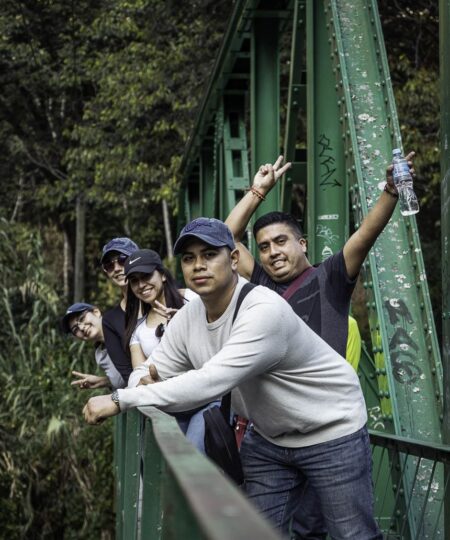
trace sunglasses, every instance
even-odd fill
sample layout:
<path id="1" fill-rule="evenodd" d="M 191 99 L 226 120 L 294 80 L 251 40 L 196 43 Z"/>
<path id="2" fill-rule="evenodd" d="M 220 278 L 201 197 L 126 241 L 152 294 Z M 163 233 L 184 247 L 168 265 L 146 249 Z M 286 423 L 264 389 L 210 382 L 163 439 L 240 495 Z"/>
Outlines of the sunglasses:
<path id="1" fill-rule="evenodd" d="M 75 319 L 75 323 L 71 328 L 70 326 L 70 331 L 75 337 L 79 337 L 83 335 L 80 325 L 85 325 L 85 319 L 87 315 L 92 310 L 85 310 L 79 317 Z"/>
<path id="2" fill-rule="evenodd" d="M 165 330 L 165 325 L 164 323 L 160 323 L 156 328 L 155 331 L 155 335 L 157 338 L 161 338 L 164 334 Z"/>
<path id="3" fill-rule="evenodd" d="M 120 266 L 124 266 L 126 260 L 127 260 L 128 256 L 124 254 L 122 254 L 109 260 L 102 264 L 102 267 L 105 272 L 110 273 L 114 270 L 115 265 L 116 261 Z"/>

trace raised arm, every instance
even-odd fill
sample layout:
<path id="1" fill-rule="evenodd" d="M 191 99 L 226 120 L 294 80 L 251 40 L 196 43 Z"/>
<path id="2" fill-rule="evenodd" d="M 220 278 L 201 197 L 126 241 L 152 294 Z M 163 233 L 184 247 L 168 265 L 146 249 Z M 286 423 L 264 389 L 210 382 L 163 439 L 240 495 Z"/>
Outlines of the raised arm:
<path id="1" fill-rule="evenodd" d="M 362 222 L 359 228 L 349 239 L 344 246 L 343 252 L 347 273 L 350 278 L 354 278 L 359 272 L 362 264 L 369 251 L 384 228 L 387 224 L 393 213 L 398 200 L 397 190 L 394 183 L 392 174 L 393 166 L 391 165 L 386 168 L 386 189 L 381 194 L 377 202 Z M 412 160 L 414 153 L 413 151 L 406 156 L 412 175 L 415 175 Z"/>
<path id="2" fill-rule="evenodd" d="M 252 216 L 256 210 L 263 201 L 266 195 L 273 187 L 281 176 L 291 167 L 291 163 L 287 163 L 282 167 L 283 156 L 279 156 L 274 164 L 267 164 L 260 167 L 253 180 L 252 186 L 246 194 L 239 202 L 230 213 L 225 222 L 228 226 L 233 234 L 238 248 L 240 252 L 240 258 L 238 268 L 239 274 L 246 278 L 250 278 L 254 267 L 254 259 L 252 255 L 241 242 L 243 236 L 246 228 Z"/>

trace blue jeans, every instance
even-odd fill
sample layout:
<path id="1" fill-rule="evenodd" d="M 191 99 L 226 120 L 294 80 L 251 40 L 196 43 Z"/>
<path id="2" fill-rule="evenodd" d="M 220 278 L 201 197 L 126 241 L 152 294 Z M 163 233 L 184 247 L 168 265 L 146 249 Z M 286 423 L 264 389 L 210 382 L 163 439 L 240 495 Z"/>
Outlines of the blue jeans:
<path id="1" fill-rule="evenodd" d="M 309 492 L 317 497 L 318 505 L 330 537 L 335 540 L 381 540 L 382 536 L 373 516 L 373 490 L 371 474 L 371 452 L 367 430 L 365 427 L 352 434 L 324 443 L 306 447 L 294 448 L 281 447 L 270 443 L 253 430 L 246 434 L 241 447 L 241 457 L 245 479 L 244 488 L 248 497 L 275 526 L 287 534 L 290 521 L 300 503 L 306 512 L 310 507 Z"/>
<path id="2" fill-rule="evenodd" d="M 220 401 L 215 401 L 198 410 L 174 414 L 181 430 L 194 447 L 196 447 L 201 453 L 205 454 L 204 440 L 205 434 L 205 425 L 203 415 L 204 411 L 216 405 L 220 405 Z"/>
<path id="3" fill-rule="evenodd" d="M 324 519 L 321 511 L 320 502 L 316 493 L 312 486 L 307 482 L 294 515 L 292 523 L 292 527 L 293 538 L 305 540 L 327 540 L 327 532 Z"/>

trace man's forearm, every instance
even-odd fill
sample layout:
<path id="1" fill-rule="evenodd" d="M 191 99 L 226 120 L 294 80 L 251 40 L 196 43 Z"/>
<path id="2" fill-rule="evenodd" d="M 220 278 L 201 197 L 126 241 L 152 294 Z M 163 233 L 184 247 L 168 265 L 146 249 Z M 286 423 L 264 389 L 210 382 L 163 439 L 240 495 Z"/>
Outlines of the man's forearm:
<path id="1" fill-rule="evenodd" d="M 246 193 L 246 194 L 233 209 L 230 213 L 225 222 L 228 226 L 233 234 L 235 241 L 241 241 L 243 236 L 244 236 L 245 230 L 252 216 L 262 201 L 262 200 L 250 191 Z M 265 195 L 262 189 L 259 189 L 261 195 Z"/>
<path id="2" fill-rule="evenodd" d="M 350 238 L 346 243 L 343 250 L 346 267 L 348 275 L 352 278 L 357 275 L 364 260 L 374 243 L 389 221 L 394 211 L 397 201 L 397 199 L 388 193 L 383 192 L 374 206 L 362 222 L 360 227 Z"/>
<path id="3" fill-rule="evenodd" d="M 378 200 L 368 214 L 361 224 L 360 231 L 368 245 L 368 249 L 370 249 L 391 218 L 396 206 L 398 199 L 390 194 L 385 192 L 382 192 Z"/>
<path id="4" fill-rule="evenodd" d="M 225 222 L 232 232 L 236 241 L 241 241 L 250 219 L 260 204 L 265 198 L 266 194 L 273 188 L 280 177 L 291 167 L 291 163 L 287 163 L 282 167 L 283 156 L 279 156 L 273 165 L 269 164 L 261 165 L 256 174 L 253 180 L 252 186 L 249 191 L 233 209 Z"/>

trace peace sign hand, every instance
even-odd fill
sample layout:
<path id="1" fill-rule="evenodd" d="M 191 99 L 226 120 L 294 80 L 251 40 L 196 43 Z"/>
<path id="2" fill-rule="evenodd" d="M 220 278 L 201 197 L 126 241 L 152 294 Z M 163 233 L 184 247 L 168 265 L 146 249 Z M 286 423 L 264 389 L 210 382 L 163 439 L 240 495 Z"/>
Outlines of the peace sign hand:
<path id="1" fill-rule="evenodd" d="M 253 187 L 257 189 L 263 195 L 269 192 L 283 174 L 293 165 L 290 161 L 283 166 L 281 166 L 284 158 L 281 154 L 273 165 L 269 163 L 264 165 L 261 165 L 253 180 Z"/>

